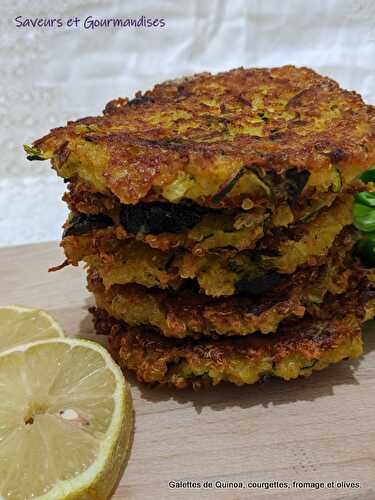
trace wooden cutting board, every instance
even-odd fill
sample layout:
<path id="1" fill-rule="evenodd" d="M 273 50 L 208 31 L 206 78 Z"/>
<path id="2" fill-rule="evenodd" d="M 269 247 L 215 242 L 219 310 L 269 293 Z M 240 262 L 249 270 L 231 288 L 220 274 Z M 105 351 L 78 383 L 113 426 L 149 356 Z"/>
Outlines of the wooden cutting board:
<path id="1" fill-rule="evenodd" d="M 135 429 L 133 445 L 127 468 L 114 496 L 115 499 L 167 499 L 171 498 L 254 499 L 348 499 L 375 500 L 375 327 L 367 326 L 365 334 L 365 355 L 358 361 L 341 363 L 313 376 L 309 379 L 286 382 L 275 380 L 259 385 L 239 388 L 228 384 L 199 392 L 188 390 L 177 392 L 173 389 L 144 387 L 130 378 L 135 408 Z M 44 308 L 51 312 L 63 325 L 68 335 L 88 337 L 92 336 L 92 324 L 86 309 L 92 302 L 85 288 L 83 269 L 70 267 L 56 273 L 47 273 L 48 267 L 58 264 L 64 259 L 57 243 L 53 243 L 13 247 L 0 249 L 0 302 L 4 305 L 13 303 Z M 248 489 L 247 483 L 260 481 L 299 482 L 326 482 L 325 489 Z M 199 481 L 202 487 L 185 489 L 169 487 L 169 481 Z M 360 488 L 328 488 L 327 483 L 331 481 L 360 483 Z M 214 488 L 216 482 L 244 482 L 244 488 Z M 210 481 L 213 488 L 203 488 L 204 481 Z"/>

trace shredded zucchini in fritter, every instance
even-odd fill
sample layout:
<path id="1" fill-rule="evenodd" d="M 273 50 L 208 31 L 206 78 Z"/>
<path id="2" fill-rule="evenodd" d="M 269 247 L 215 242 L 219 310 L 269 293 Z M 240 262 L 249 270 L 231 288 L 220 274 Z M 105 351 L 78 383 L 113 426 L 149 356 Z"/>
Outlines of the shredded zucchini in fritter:
<path id="1" fill-rule="evenodd" d="M 67 179 L 76 177 L 88 183 L 94 191 L 115 195 L 122 203 L 133 204 L 150 198 L 175 202 L 190 200 L 206 206 L 239 207 L 248 199 L 257 204 L 276 199 L 276 204 L 290 199 L 319 197 L 319 193 L 343 191 L 356 175 L 375 162 L 375 144 L 373 132 L 374 108 L 366 105 L 358 94 L 341 89 L 336 82 L 309 69 L 286 66 L 272 69 L 237 69 L 213 75 L 206 73 L 187 78 L 182 81 L 170 81 L 159 85 L 132 101 L 120 98 L 109 103 L 102 116 L 84 118 L 53 130 L 46 136 L 34 142 L 26 151 L 30 159 L 51 159 L 57 174 Z M 295 182 L 288 178 L 288 172 L 302 176 Z M 265 176 L 255 174 L 261 168 Z"/>

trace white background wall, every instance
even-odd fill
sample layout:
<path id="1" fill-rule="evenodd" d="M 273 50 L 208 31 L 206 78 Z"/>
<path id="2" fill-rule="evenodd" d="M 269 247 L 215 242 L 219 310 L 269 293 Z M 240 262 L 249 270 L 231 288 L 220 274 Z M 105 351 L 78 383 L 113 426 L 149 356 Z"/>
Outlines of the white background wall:
<path id="1" fill-rule="evenodd" d="M 48 163 L 26 162 L 21 146 L 44 134 L 52 127 L 62 125 L 67 120 L 100 113 L 107 101 L 118 96 L 131 96 L 138 89 L 143 90 L 164 79 L 202 71 L 218 71 L 240 66 L 275 66 L 289 63 L 309 66 L 336 79 L 345 87 L 359 91 L 367 101 L 375 104 L 375 2 L 371 0 L 152 0 L 86 0 L 2 0 L 0 7 L 0 116 L 1 124 L 0 147 L 0 245 L 4 245 L 58 239 L 66 211 L 60 199 L 64 186 L 50 170 Z M 83 20 L 90 15 L 99 18 L 132 18 L 141 16 L 165 18 L 166 28 L 98 28 L 93 31 L 82 28 L 17 28 L 13 20 L 17 15 L 24 18 L 51 17 L 66 19 L 77 16 Z"/>

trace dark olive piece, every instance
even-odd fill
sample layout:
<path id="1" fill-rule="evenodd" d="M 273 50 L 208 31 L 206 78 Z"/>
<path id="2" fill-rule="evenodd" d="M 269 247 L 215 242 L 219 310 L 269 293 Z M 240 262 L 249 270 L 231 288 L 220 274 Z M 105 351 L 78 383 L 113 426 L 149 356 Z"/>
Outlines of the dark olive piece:
<path id="1" fill-rule="evenodd" d="M 258 176 L 261 181 L 268 185 L 268 186 L 276 197 L 284 199 L 286 197 L 293 200 L 297 198 L 304 188 L 309 178 L 310 174 L 307 170 L 299 170 L 294 167 L 289 169 L 283 174 L 279 174 L 271 170 L 266 172 L 265 174 L 261 172 L 257 166 L 251 166 L 249 169 L 256 175 Z"/>
<path id="2" fill-rule="evenodd" d="M 120 220 L 122 225 L 128 232 L 133 234 L 142 233 L 147 234 L 176 233 L 180 232 L 187 228 L 191 228 L 200 222 L 203 215 L 207 213 L 207 209 L 196 206 L 192 207 L 181 205 L 166 203 L 155 202 L 153 203 L 139 203 L 136 205 L 121 205 Z"/>
<path id="3" fill-rule="evenodd" d="M 42 161 L 46 159 L 41 156 L 37 154 L 31 154 L 26 156 L 27 160 L 32 161 Z"/>
<path id="4" fill-rule="evenodd" d="M 237 293 L 254 296 L 258 296 L 266 293 L 272 290 L 277 286 L 282 283 L 284 277 L 280 274 L 276 272 L 269 272 L 257 277 L 246 278 L 242 278 L 236 282 L 235 287 Z"/>
<path id="5" fill-rule="evenodd" d="M 289 195 L 293 198 L 297 198 L 304 188 L 309 178 L 310 174 L 307 170 L 300 170 L 293 168 L 286 171 L 285 175 L 287 179 L 287 184 L 286 188 Z"/>
<path id="6" fill-rule="evenodd" d="M 329 157 L 333 163 L 337 163 L 341 161 L 346 159 L 347 157 L 346 153 L 342 150 L 342 149 L 338 148 L 329 153 Z"/>
<path id="7" fill-rule="evenodd" d="M 246 168 L 241 168 L 234 176 L 229 179 L 222 185 L 217 193 L 212 196 L 212 202 L 216 204 L 220 203 L 225 196 L 231 191 L 236 184 L 246 172 Z"/>
<path id="8" fill-rule="evenodd" d="M 75 236 L 81 235 L 95 229 L 101 229 L 113 225 L 112 218 L 104 214 L 80 214 L 74 215 L 69 223 L 70 225 L 64 231 L 62 237 L 70 236 L 74 235 Z"/>
<path id="9" fill-rule="evenodd" d="M 152 100 L 150 97 L 146 96 L 139 96 L 141 97 L 136 97 L 128 101 L 127 105 L 138 105 L 143 104 L 149 102 L 153 101 Z"/>

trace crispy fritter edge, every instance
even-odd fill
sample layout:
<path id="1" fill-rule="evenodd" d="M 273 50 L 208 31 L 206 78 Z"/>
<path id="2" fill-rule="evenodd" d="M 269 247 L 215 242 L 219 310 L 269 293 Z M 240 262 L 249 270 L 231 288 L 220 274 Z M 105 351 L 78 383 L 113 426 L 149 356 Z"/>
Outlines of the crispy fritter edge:
<path id="1" fill-rule="evenodd" d="M 177 187 L 187 192 L 192 179 L 216 179 L 220 187 L 235 178 L 243 168 L 256 167 L 280 175 L 292 167 L 299 171 L 320 172 L 337 167 L 342 176 L 355 165 L 360 171 L 366 169 L 375 162 L 375 108 L 365 104 L 358 94 L 341 89 L 336 82 L 309 69 L 286 66 L 272 69 L 238 69 L 215 75 L 201 74 L 183 81 L 166 82 L 132 101 L 120 99 L 108 103 L 104 116 L 84 118 L 57 129 L 34 143 L 32 158 L 53 158 L 54 168 L 66 178 L 81 170 L 84 162 L 93 166 L 84 174 L 104 192 L 108 189 L 126 203 L 135 203 L 151 194 L 164 189 L 166 198 Z M 190 199 L 204 199 L 205 193 L 198 191 Z M 218 174 L 221 169 L 226 175 Z"/>
<path id="2" fill-rule="evenodd" d="M 98 308 L 106 310 L 109 314 L 134 326 L 147 325 L 155 328 L 167 337 L 183 338 L 189 336 L 197 338 L 203 335 L 212 337 L 253 334 L 256 330 L 267 335 L 276 330 L 281 321 L 289 317 L 302 317 L 308 308 L 313 308 L 315 303 L 321 303 L 326 294 L 342 294 L 349 288 L 353 289 L 366 273 L 365 269 L 350 258 L 351 247 L 340 248 L 332 253 L 328 262 L 321 267 L 301 270 L 293 274 L 291 279 L 281 284 L 275 290 L 256 299 L 240 295 L 228 298 L 214 299 L 191 290 L 185 290 L 177 295 L 156 288 L 150 289 L 134 284 L 105 288 L 98 272 L 90 267 L 87 276 L 88 290 L 94 293 Z"/>
<path id="3" fill-rule="evenodd" d="M 362 280 L 356 289 L 338 298 L 332 298 L 322 305 L 314 318 L 305 316 L 302 320 L 285 321 L 280 325 L 278 333 L 266 336 L 254 335 L 216 340 L 179 340 L 162 337 L 151 329 L 141 328 L 131 328 L 124 323 L 111 317 L 104 311 L 94 308 L 89 309 L 94 317 L 94 323 L 97 334 L 108 335 L 113 356 L 123 369 L 134 371 L 141 382 L 168 384 L 181 388 L 191 385 L 198 387 L 210 383 L 215 384 L 225 380 L 239 385 L 253 383 L 265 377 L 274 376 L 287 380 L 301 376 L 310 376 L 312 372 L 349 357 L 358 357 L 362 352 L 361 327 L 363 322 L 375 316 L 375 282 L 374 275 Z"/>
<path id="4" fill-rule="evenodd" d="M 94 321 L 97 334 L 109 334 L 110 347 L 111 353 L 123 369 L 133 371 L 141 382 L 166 384 L 181 388 L 192 385 L 197 388 L 203 385 L 216 384 L 222 381 L 229 381 L 238 385 L 251 384 L 271 375 L 288 380 L 302 376 L 310 376 L 312 372 L 349 357 L 358 357 L 362 352 L 362 345 L 360 324 L 354 315 L 348 315 L 342 319 L 320 321 L 304 319 L 287 326 L 278 335 L 244 337 L 227 339 L 198 341 L 177 341 L 160 336 L 151 330 L 130 327 L 109 317 L 105 312 L 93 308 Z"/>

